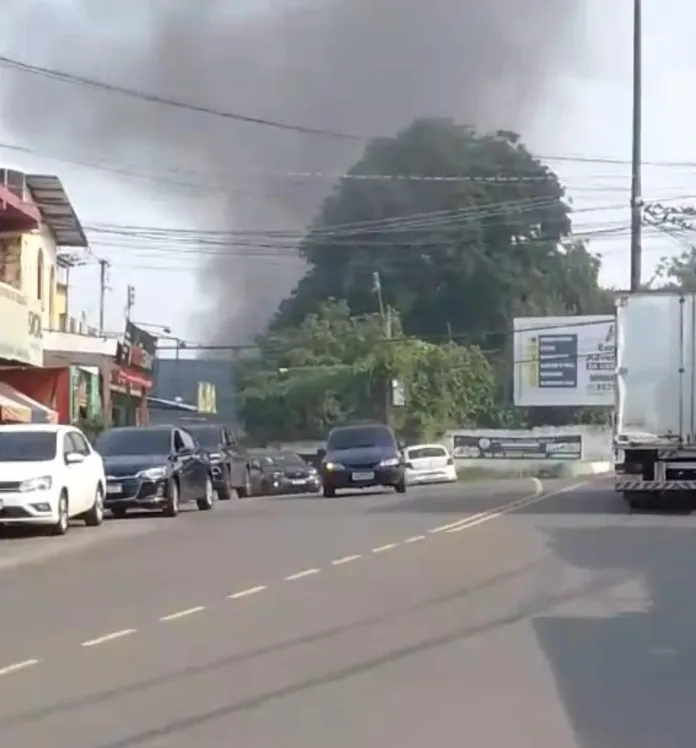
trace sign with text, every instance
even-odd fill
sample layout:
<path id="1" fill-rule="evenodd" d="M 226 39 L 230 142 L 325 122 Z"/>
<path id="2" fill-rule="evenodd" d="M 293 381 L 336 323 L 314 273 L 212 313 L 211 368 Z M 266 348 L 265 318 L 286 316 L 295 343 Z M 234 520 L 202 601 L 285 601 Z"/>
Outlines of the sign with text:
<path id="1" fill-rule="evenodd" d="M 153 370 L 156 353 L 157 338 L 127 320 L 123 342 L 117 346 L 116 363 L 120 366 L 130 368 L 149 373 Z"/>
<path id="2" fill-rule="evenodd" d="M 24 293 L 8 284 L 0 283 L 0 359 L 41 367 L 43 366 L 43 322 L 38 303 L 32 305 Z"/>
<path id="3" fill-rule="evenodd" d="M 459 459 L 483 459 L 578 460 L 582 458 L 582 435 L 536 436 L 460 435 L 454 434 L 453 439 L 453 455 Z"/>
<path id="4" fill-rule="evenodd" d="M 514 319 L 514 358 L 513 369 L 515 405 L 523 407 L 581 406 L 600 406 L 609 407 L 614 404 L 615 370 L 615 321 L 612 315 L 589 315 L 572 317 L 538 317 L 518 318 Z"/>

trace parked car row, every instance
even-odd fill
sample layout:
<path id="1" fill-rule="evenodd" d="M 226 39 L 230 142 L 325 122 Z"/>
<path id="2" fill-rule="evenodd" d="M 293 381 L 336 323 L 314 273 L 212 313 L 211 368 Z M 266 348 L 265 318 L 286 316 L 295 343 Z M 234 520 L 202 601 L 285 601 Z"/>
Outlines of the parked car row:
<path id="1" fill-rule="evenodd" d="M 0 426 L 0 525 L 31 524 L 45 526 L 55 535 L 65 535 L 72 519 L 81 518 L 89 526 L 101 525 L 106 509 L 119 519 L 132 510 L 156 510 L 169 517 L 178 516 L 181 505 L 194 502 L 200 511 L 211 511 L 217 499 L 298 493 L 323 493 L 323 497 L 335 497 L 337 490 L 387 486 L 405 494 L 408 485 L 457 480 L 454 461 L 442 444 L 425 444 L 406 447 L 398 442 L 392 429 L 382 424 L 365 424 L 335 428 L 329 435 L 325 449 L 317 454 L 318 469 L 293 451 L 267 449 L 246 451 L 225 425 L 207 423 L 188 426 L 123 427 L 105 430 L 92 446 L 82 432 L 73 426 L 39 425 Z"/>

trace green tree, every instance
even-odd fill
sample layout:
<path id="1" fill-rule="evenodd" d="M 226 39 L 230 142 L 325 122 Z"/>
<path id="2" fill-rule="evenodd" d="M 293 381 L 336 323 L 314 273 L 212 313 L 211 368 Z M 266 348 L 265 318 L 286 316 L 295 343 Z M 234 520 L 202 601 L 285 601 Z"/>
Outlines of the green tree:
<path id="1" fill-rule="evenodd" d="M 517 135 L 508 131 L 482 135 L 448 120 L 420 119 L 394 138 L 374 140 L 351 171 L 352 175 L 421 175 L 431 179 L 345 179 L 324 204 L 300 248 L 309 265 L 309 272 L 279 309 L 272 329 L 298 324 L 327 297 L 345 298 L 353 314 L 364 314 L 376 310 L 371 274 L 380 272 L 385 303 L 399 310 L 405 332 L 433 341 L 451 333 L 488 348 L 502 349 L 512 317 L 525 314 L 594 313 L 610 309 L 610 301 L 598 285 L 599 262 L 583 243 L 572 240 L 570 210 L 557 176 L 526 149 Z"/>
<path id="2" fill-rule="evenodd" d="M 249 435 L 258 442 L 322 438 L 333 425 L 356 419 L 381 419 L 387 415 L 386 398 L 392 380 L 398 380 L 405 390 L 406 408 L 390 408 L 396 428 L 412 438 L 436 438 L 448 428 L 474 423 L 493 407 L 494 379 L 490 364 L 480 350 L 451 343 L 440 346 L 404 336 L 398 315 L 393 314 L 388 338 L 384 319 L 379 313 L 351 316 L 347 302 L 331 300 L 321 303 L 316 313 L 309 314 L 298 326 L 276 330 L 259 339 L 260 357 L 240 373 L 242 415 Z"/>

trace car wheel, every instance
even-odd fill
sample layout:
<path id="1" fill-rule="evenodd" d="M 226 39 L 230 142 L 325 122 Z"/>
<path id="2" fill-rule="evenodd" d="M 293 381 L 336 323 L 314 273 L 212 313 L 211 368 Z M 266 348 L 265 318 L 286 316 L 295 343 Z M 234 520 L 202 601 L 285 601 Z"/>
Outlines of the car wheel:
<path id="1" fill-rule="evenodd" d="M 84 518 L 85 524 L 90 527 L 96 527 L 102 524 L 104 517 L 104 506 L 103 491 L 101 485 L 98 485 L 95 492 L 94 502 L 91 508 L 85 513 Z"/>
<path id="2" fill-rule="evenodd" d="M 327 485 L 323 486 L 323 496 L 326 498 L 334 498 L 336 494 L 336 493 L 335 489 L 331 486 L 325 486 Z"/>
<path id="3" fill-rule="evenodd" d="M 51 534 L 57 536 L 63 536 L 68 532 L 69 526 L 69 510 L 68 497 L 66 493 L 62 492 L 59 499 L 58 508 L 58 517 L 56 522 L 51 527 Z"/>
<path id="4" fill-rule="evenodd" d="M 167 493 L 167 501 L 163 511 L 164 516 L 175 518 L 179 513 L 179 504 L 180 496 L 179 485 L 176 480 L 172 479 L 169 483 Z"/>
<path id="5" fill-rule="evenodd" d="M 402 494 L 406 493 L 407 489 L 405 478 L 403 478 L 397 483 L 396 483 L 394 487 L 396 492 Z"/>
<path id="6" fill-rule="evenodd" d="M 208 511 L 213 508 L 215 500 L 215 493 L 210 475 L 207 474 L 205 484 L 205 492 L 203 497 L 197 500 L 197 505 L 200 511 Z"/>
<path id="7" fill-rule="evenodd" d="M 223 468 L 224 475 L 224 479 L 217 489 L 218 497 L 219 499 L 224 501 L 232 499 L 236 494 L 236 489 L 232 487 L 230 481 L 231 472 L 228 467 Z"/>
<path id="8" fill-rule="evenodd" d="M 245 470 L 245 478 L 243 486 L 238 487 L 237 491 L 239 498 L 249 498 L 252 493 L 251 478 L 248 470 Z"/>

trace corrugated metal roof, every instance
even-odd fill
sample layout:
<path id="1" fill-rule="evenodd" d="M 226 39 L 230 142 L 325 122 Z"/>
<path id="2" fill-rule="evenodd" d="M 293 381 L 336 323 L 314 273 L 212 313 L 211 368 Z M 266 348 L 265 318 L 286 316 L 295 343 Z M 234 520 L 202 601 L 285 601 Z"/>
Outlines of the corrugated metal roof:
<path id="1" fill-rule="evenodd" d="M 58 247 L 73 247 L 86 248 L 88 243 L 85 233 L 59 178 L 51 175 L 27 174 L 26 183 L 34 201 L 41 212 L 42 220 L 53 234 Z"/>

